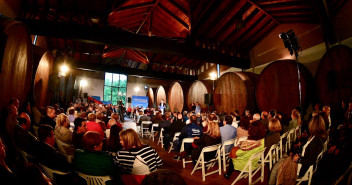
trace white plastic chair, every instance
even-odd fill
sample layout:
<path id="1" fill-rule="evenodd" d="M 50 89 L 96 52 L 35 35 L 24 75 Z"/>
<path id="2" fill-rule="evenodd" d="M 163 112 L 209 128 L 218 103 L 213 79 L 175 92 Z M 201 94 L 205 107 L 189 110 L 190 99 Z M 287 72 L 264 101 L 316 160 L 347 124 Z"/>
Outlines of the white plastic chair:
<path id="1" fill-rule="evenodd" d="M 269 168 L 271 171 L 273 164 L 275 164 L 277 160 L 278 162 L 278 146 L 279 145 L 275 144 L 271 146 L 267 154 L 264 159 L 264 162 L 268 162 L 269 164 Z"/>
<path id="2" fill-rule="evenodd" d="M 227 165 L 228 167 L 227 162 L 230 158 L 228 156 L 230 152 L 226 152 L 226 146 L 230 146 L 231 144 L 233 147 L 236 141 L 236 139 L 231 139 L 226 141 L 222 144 L 222 146 L 221 150 L 223 165 L 223 170 L 226 171 L 226 169 Z"/>
<path id="3" fill-rule="evenodd" d="M 300 178 L 297 178 L 297 185 L 301 184 L 303 181 L 307 181 L 308 179 L 308 185 L 312 184 L 311 183 L 311 181 L 313 173 L 313 165 L 311 165 L 308 169 L 304 176 Z M 298 175 L 297 173 L 298 176 L 299 174 L 299 170 L 297 170 Z"/>
<path id="4" fill-rule="evenodd" d="M 83 173 L 77 172 L 77 174 L 81 177 L 86 180 L 87 184 L 88 185 L 102 185 L 106 184 L 106 181 L 112 180 L 110 176 L 96 176 L 88 175 Z"/>
<path id="5" fill-rule="evenodd" d="M 154 140 L 154 136 L 156 132 L 154 129 L 154 127 L 158 127 L 160 125 L 157 123 L 153 123 L 152 126 L 151 134 L 150 137 L 151 135 L 153 142 Z"/>
<path id="6" fill-rule="evenodd" d="M 150 121 L 142 121 L 141 126 L 141 130 L 140 128 L 142 137 L 142 139 L 144 135 L 149 135 L 150 137 L 149 127 L 145 127 L 145 125 L 148 125 L 153 123 Z"/>
<path id="7" fill-rule="evenodd" d="M 176 132 L 174 135 L 172 142 L 170 142 L 170 148 L 168 153 L 172 152 L 170 151 L 173 150 L 173 142 L 178 139 L 178 138 L 181 133 L 182 132 Z"/>
<path id="8" fill-rule="evenodd" d="M 65 175 L 69 174 L 71 172 L 64 172 L 56 170 L 54 170 L 40 163 L 39 164 L 39 165 L 43 172 L 50 180 L 54 182 L 54 174 Z"/>
<path id="9" fill-rule="evenodd" d="M 192 176 L 194 172 L 199 169 L 202 169 L 202 180 L 205 181 L 205 177 L 208 175 L 209 175 L 213 174 L 217 172 L 221 175 L 221 157 L 220 152 L 221 144 L 217 144 L 219 145 L 214 145 L 205 147 L 203 148 L 195 166 L 194 167 L 191 173 Z M 205 161 L 204 153 L 215 152 L 215 151 L 217 152 L 216 157 L 208 161 Z M 205 167 L 211 168 L 215 162 L 218 162 L 218 169 L 210 172 L 209 173 L 205 173 Z"/>
<path id="10" fill-rule="evenodd" d="M 233 185 L 237 183 L 240 179 L 245 178 L 248 176 L 248 184 L 254 184 L 260 180 L 261 180 L 262 183 L 264 180 L 264 164 L 263 162 L 259 164 L 258 165 L 254 170 L 252 167 L 252 161 L 256 159 L 259 159 L 258 162 L 260 161 L 264 161 L 264 155 L 265 147 L 263 150 L 252 155 L 249 159 L 245 166 L 241 172 L 237 177 L 233 183 L 230 185 Z M 261 171 L 261 176 L 257 180 L 252 183 L 252 179 L 259 170 Z"/>
<path id="11" fill-rule="evenodd" d="M 161 144 L 162 149 L 164 145 L 163 141 L 163 137 L 165 137 L 163 135 L 164 129 L 162 128 L 161 127 L 159 137 L 157 145 L 160 143 L 161 143 Z"/>
<path id="12" fill-rule="evenodd" d="M 291 143 L 295 141 L 295 129 L 291 129 L 288 133 L 287 137 L 286 146 L 286 152 L 290 150 L 291 148 Z"/>
<path id="13" fill-rule="evenodd" d="M 280 151 L 279 155 L 280 154 L 279 158 L 281 159 L 283 156 L 283 151 L 284 149 L 283 144 L 284 146 L 283 139 L 285 139 L 286 137 L 286 141 L 285 146 L 287 146 L 286 143 L 287 143 L 287 139 L 288 132 L 284 133 L 284 134 L 280 136 L 280 140 L 278 148 L 279 152 Z M 287 151 L 287 147 L 286 149 L 285 151 Z"/>
<path id="14" fill-rule="evenodd" d="M 243 136 L 239 138 L 236 138 L 236 140 L 234 144 L 234 146 L 236 146 L 242 141 L 246 141 L 248 137 L 247 136 Z"/>
<path id="15" fill-rule="evenodd" d="M 184 145 L 188 143 L 188 144 L 192 144 L 194 142 L 194 138 L 184 138 L 182 141 L 181 147 L 180 149 L 180 153 L 184 151 L 185 151 Z M 184 158 L 182 159 L 183 167 L 184 168 L 185 168 L 185 164 L 188 163 L 192 163 L 192 160 L 185 161 L 187 160 Z"/>
<path id="16" fill-rule="evenodd" d="M 68 162 L 71 163 L 72 163 L 73 156 L 74 150 L 75 150 L 73 145 L 68 144 L 64 143 L 58 139 L 56 137 L 55 141 L 57 145 L 59 152 L 63 154 L 65 156 L 66 156 Z"/>

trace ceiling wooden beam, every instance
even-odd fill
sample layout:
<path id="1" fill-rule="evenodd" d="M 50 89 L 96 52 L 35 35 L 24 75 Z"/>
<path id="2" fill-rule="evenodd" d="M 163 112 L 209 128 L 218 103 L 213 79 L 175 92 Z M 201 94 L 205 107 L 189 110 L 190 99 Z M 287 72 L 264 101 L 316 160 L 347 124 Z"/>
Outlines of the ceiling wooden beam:
<path id="1" fill-rule="evenodd" d="M 103 45 L 110 45 L 137 50 L 176 56 L 193 59 L 201 60 L 207 62 L 217 63 L 223 65 L 245 69 L 248 69 L 250 65 L 249 59 L 246 59 L 221 53 L 216 51 L 208 50 L 196 47 L 190 44 L 184 43 L 179 43 L 176 41 L 158 37 L 152 37 L 134 34 L 111 28 L 104 29 L 95 27 L 90 27 L 82 25 L 65 23 L 61 23 L 42 20 L 17 19 L 27 25 L 31 34 L 53 37 L 77 40 L 88 43 L 93 43 Z"/>

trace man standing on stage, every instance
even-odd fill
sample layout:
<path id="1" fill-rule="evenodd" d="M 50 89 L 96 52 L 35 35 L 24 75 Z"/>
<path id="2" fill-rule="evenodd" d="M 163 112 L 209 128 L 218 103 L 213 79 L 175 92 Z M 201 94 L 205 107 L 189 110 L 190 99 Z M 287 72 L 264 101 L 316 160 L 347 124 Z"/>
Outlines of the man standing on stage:
<path id="1" fill-rule="evenodd" d="M 118 106 L 118 113 L 122 122 L 124 122 L 124 119 L 125 107 L 122 101 L 123 100 L 119 100 L 117 104 Z"/>
<path id="2" fill-rule="evenodd" d="M 159 109 L 161 110 L 162 114 L 164 114 L 166 109 L 166 104 L 165 104 L 163 99 L 161 99 L 161 103 L 159 105 Z"/>

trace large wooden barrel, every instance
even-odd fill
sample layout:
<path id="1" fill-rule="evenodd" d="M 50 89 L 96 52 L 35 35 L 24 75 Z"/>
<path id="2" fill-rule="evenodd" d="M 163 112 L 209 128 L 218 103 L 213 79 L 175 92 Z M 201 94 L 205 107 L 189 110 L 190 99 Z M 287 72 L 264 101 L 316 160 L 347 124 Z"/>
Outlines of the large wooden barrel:
<path id="1" fill-rule="evenodd" d="M 175 82 L 170 86 L 168 93 L 168 100 L 170 111 L 173 112 L 177 111 L 182 112 L 184 104 L 184 98 L 183 89 L 180 84 L 181 83 Z"/>
<path id="2" fill-rule="evenodd" d="M 32 45 L 29 33 L 24 24 L 17 21 L 9 20 L 4 18 L 0 18 L 0 28 L 4 29 L 0 30 L 0 60 L 2 60 L 0 63 L 0 109 L 3 110 L 8 104 L 10 98 L 18 98 L 20 102 L 22 108 L 27 99 L 30 94 L 31 96 L 32 76 L 33 72 L 32 49 Z"/>
<path id="3" fill-rule="evenodd" d="M 156 91 L 156 96 L 155 94 L 156 100 L 156 106 L 158 107 L 161 102 L 162 98 L 164 101 L 164 103 L 167 103 L 166 94 L 165 90 L 163 86 L 159 86 Z"/>
<path id="4" fill-rule="evenodd" d="M 53 57 L 50 51 L 47 51 L 42 57 L 37 68 L 34 81 L 34 99 L 37 103 L 38 106 L 42 106 L 44 107 L 50 104 L 51 93 L 48 93 L 48 90 L 49 78 L 53 71 Z"/>
<path id="5" fill-rule="evenodd" d="M 147 96 L 149 100 L 148 103 L 148 107 L 154 107 L 155 99 L 154 93 L 155 91 L 151 88 L 149 88 L 147 92 Z"/>
<path id="6" fill-rule="evenodd" d="M 287 116 L 290 116 L 293 108 L 300 106 L 300 98 L 298 78 L 298 72 L 297 65 L 296 61 L 292 60 L 280 60 L 273 62 L 265 67 L 265 68 L 260 75 L 257 85 L 256 92 L 256 99 L 258 107 L 262 111 L 269 111 L 273 109 L 279 112 L 283 113 Z M 312 75 L 308 69 L 303 65 L 299 63 L 301 86 L 301 97 L 302 107 L 306 107 L 310 104 L 313 86 L 313 79 Z"/>
<path id="7" fill-rule="evenodd" d="M 332 111 L 337 110 L 341 107 L 341 101 L 347 101 L 352 95 L 352 49 L 346 46 L 340 45 L 339 46 L 335 46 L 328 50 L 320 61 L 317 72 L 315 77 L 316 81 L 316 91 L 319 102 L 323 105 L 331 105 Z"/>
<path id="8" fill-rule="evenodd" d="M 258 76 L 257 74 L 246 72 L 238 72 L 234 73 L 232 72 L 228 72 L 221 76 L 217 82 L 214 93 L 213 100 L 215 109 L 220 112 L 224 112 L 229 113 L 238 110 L 240 114 L 243 114 L 246 109 L 248 109 L 252 112 L 256 110 L 255 93 L 255 89 Z"/>
<path id="9" fill-rule="evenodd" d="M 206 109 L 206 105 L 207 106 L 204 101 L 205 100 L 204 96 L 206 96 L 204 95 L 212 92 L 212 91 L 211 87 L 210 87 L 201 81 L 200 81 L 196 80 L 198 81 L 193 82 L 188 90 L 187 95 L 187 102 L 186 100 L 188 110 L 192 109 L 191 108 L 191 104 L 194 102 L 199 102 L 200 105 L 203 110 Z"/>

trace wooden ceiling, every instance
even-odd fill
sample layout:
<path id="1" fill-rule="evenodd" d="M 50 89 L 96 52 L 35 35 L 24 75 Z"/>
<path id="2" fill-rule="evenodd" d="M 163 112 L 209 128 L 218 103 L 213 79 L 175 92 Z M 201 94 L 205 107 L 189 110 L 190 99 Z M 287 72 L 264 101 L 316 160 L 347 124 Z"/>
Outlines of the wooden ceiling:
<path id="1" fill-rule="evenodd" d="M 191 46 L 221 55 L 232 56 L 249 61 L 248 52 L 255 45 L 267 34 L 277 26 L 286 23 L 309 23 L 320 24 L 319 10 L 315 6 L 316 0 L 25 0 L 22 4 L 22 12 L 19 18 L 23 20 L 44 20 L 53 22 L 83 25 L 93 29 L 98 28 L 102 29 L 111 28 L 138 35 L 160 38 Z M 160 52 L 142 51 L 132 48 L 125 49 L 107 44 L 98 44 L 75 38 L 61 38 L 46 34 L 49 49 L 56 49 L 63 50 L 78 61 L 96 63 L 102 65 L 112 65 L 140 69 L 179 74 L 195 75 L 194 71 L 198 69 L 204 62 L 214 62 L 206 59 L 171 55 L 172 51 L 166 53 Z M 347 0 L 327 0 L 327 5 L 330 15 L 335 15 Z M 230 64 L 236 61 L 226 61 Z"/>

